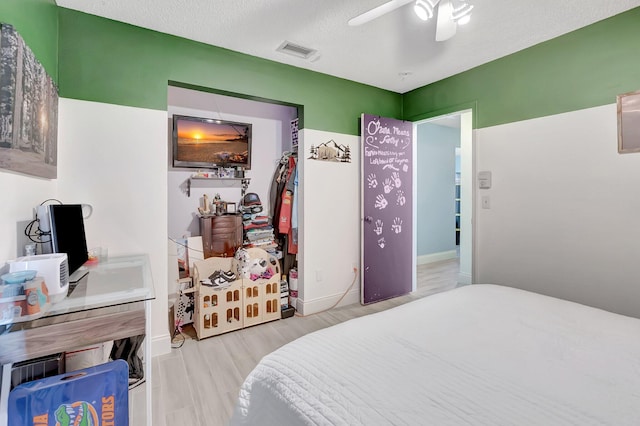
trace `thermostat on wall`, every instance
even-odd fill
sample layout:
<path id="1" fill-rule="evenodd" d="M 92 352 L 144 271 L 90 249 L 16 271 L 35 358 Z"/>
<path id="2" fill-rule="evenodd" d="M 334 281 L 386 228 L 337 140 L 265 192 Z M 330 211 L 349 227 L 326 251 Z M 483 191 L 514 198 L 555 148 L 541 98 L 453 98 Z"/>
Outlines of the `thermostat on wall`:
<path id="1" fill-rule="evenodd" d="M 491 172 L 489 171 L 480 171 L 482 172 L 478 172 L 478 178 L 479 188 L 482 189 L 490 189 L 491 187 Z"/>

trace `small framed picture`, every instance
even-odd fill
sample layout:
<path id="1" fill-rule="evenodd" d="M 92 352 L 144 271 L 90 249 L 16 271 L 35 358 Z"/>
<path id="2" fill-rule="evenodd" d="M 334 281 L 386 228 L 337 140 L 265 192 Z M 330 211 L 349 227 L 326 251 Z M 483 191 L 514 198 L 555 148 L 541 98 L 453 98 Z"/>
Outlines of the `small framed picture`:
<path id="1" fill-rule="evenodd" d="M 236 203 L 228 202 L 226 204 L 226 214 L 236 214 Z"/>
<path id="2" fill-rule="evenodd" d="M 622 94 L 617 96 L 618 139 L 618 153 L 625 153 L 640 152 L 640 91 Z"/>

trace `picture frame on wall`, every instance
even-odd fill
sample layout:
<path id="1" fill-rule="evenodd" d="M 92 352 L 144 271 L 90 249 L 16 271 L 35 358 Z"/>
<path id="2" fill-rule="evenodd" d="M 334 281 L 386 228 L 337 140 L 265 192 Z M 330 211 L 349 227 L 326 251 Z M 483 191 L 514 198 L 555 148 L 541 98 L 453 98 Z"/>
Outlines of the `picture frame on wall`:
<path id="1" fill-rule="evenodd" d="M 617 100 L 618 139 L 618 153 L 627 153 L 640 152 L 640 90 L 618 95 Z"/>
<path id="2" fill-rule="evenodd" d="M 49 179 L 57 179 L 58 87 L 19 33 L 10 24 L 0 23 L 0 97 L 0 168 L 20 174 Z"/>

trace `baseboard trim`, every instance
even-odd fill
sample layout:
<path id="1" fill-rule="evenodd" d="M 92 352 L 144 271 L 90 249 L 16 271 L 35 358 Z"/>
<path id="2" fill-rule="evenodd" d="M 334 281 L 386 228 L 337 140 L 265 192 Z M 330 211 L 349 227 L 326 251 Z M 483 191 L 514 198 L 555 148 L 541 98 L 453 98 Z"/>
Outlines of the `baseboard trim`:
<path id="1" fill-rule="evenodd" d="M 419 265 L 431 263 L 446 260 L 452 259 L 457 257 L 457 250 L 449 250 L 451 251 L 446 251 L 424 255 L 418 256 L 417 259 L 417 264 Z"/>
<path id="2" fill-rule="evenodd" d="M 338 294 L 307 301 L 297 299 L 297 312 L 301 315 L 311 315 L 331 308 L 342 296 L 342 294 Z M 360 287 L 350 290 L 336 307 L 344 306 L 359 303 L 360 299 Z"/>
<path id="3" fill-rule="evenodd" d="M 466 273 L 459 273 L 458 276 L 458 284 L 463 285 L 467 285 L 472 284 L 472 277 L 470 274 Z"/>
<path id="4" fill-rule="evenodd" d="M 168 333 L 164 335 L 152 337 L 151 342 L 151 353 L 152 357 L 168 354 L 171 352 L 171 339 Z"/>

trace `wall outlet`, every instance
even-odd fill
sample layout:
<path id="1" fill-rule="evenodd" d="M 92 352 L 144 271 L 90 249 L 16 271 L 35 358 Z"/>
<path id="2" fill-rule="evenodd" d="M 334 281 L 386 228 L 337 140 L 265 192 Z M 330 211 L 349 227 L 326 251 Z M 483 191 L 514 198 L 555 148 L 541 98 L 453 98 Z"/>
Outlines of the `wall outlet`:
<path id="1" fill-rule="evenodd" d="M 316 270 L 315 272 L 316 276 L 316 280 L 317 282 L 321 282 L 323 279 L 323 274 L 321 270 Z"/>
<path id="2" fill-rule="evenodd" d="M 482 196 L 481 199 L 482 208 L 485 209 L 490 209 L 491 207 L 490 202 L 490 198 L 487 194 L 486 196 Z"/>

